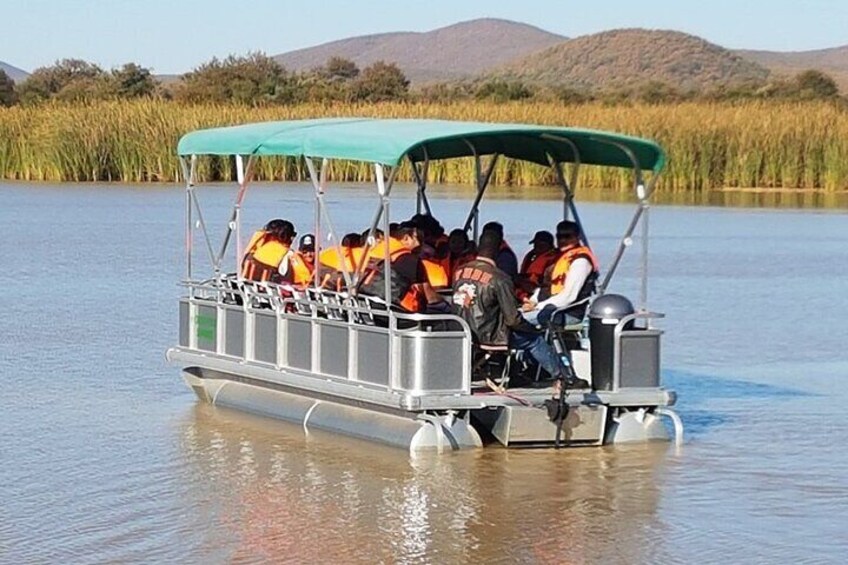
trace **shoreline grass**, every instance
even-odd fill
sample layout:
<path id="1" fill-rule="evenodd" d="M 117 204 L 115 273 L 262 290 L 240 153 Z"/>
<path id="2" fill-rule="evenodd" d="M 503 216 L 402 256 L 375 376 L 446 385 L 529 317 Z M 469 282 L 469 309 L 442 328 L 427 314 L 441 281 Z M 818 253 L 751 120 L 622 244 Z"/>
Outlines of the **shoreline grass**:
<path id="1" fill-rule="evenodd" d="M 811 189 L 837 192 L 848 189 L 848 111 L 826 102 L 781 103 L 775 102 L 713 103 L 696 102 L 656 105 L 605 106 L 597 103 L 567 106 L 549 103 L 366 104 L 311 104 L 257 108 L 233 105 L 206 105 L 188 106 L 161 100 L 101 102 L 83 105 L 48 104 L 29 107 L 0 108 L 0 178 L 12 180 L 74 181 L 173 182 L 180 178 L 175 149 L 179 136 L 194 129 L 268 120 L 339 116 L 410 117 L 566 125 L 609 130 L 654 139 L 669 152 L 669 164 L 660 181 L 659 189 L 664 192 L 697 191 L 721 189 Z M 536 165 L 504 160 L 497 165 L 492 182 L 499 185 L 536 186 L 553 184 L 549 170 Z M 589 188 L 630 189 L 631 177 L 625 170 L 584 166 L 578 185 Z M 259 160 L 256 172 L 260 180 L 305 180 L 304 164 L 295 159 L 265 158 Z M 430 183 L 471 184 L 473 175 L 471 159 L 431 163 Z M 334 162 L 330 174 L 332 181 L 363 182 L 371 179 L 372 167 L 361 163 Z M 232 180 L 236 173 L 230 163 L 217 157 L 201 160 L 200 180 Z M 398 180 L 409 181 L 411 172 L 405 166 Z"/>

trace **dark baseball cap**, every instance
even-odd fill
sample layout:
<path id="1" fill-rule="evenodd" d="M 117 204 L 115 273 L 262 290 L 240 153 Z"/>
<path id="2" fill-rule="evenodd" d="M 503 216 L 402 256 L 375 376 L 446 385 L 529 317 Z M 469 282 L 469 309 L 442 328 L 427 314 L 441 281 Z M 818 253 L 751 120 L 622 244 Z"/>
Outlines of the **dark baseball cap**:
<path id="1" fill-rule="evenodd" d="M 550 232 L 542 230 L 544 231 L 537 231 L 534 236 L 529 242 L 531 244 L 538 242 L 543 242 L 553 246 L 554 242 L 553 236 Z"/>
<path id="2" fill-rule="evenodd" d="M 299 250 L 308 250 L 315 251 L 315 239 L 313 234 L 304 234 L 299 241 Z"/>

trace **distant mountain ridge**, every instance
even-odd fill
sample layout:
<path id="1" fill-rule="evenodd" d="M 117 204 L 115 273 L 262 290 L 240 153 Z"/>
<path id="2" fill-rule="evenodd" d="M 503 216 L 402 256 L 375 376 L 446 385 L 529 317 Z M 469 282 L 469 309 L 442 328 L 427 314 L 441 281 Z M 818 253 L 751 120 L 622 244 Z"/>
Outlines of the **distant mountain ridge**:
<path id="1" fill-rule="evenodd" d="M 354 37 L 273 56 L 279 63 L 290 70 L 302 71 L 322 65 L 331 57 L 338 56 L 353 60 L 360 68 L 380 60 L 396 63 L 412 82 L 447 81 L 469 77 L 516 58 L 565 41 L 565 37 L 542 30 L 531 25 L 493 18 L 485 18 L 455 24 L 427 32 L 400 32 Z"/>
<path id="2" fill-rule="evenodd" d="M 827 73 L 835 79 L 844 92 L 848 92 L 848 44 L 843 46 L 825 49 L 793 52 L 778 52 L 759 50 L 735 50 L 734 52 L 746 59 L 756 62 L 778 74 L 785 75 L 793 75 L 808 69 L 815 69 Z"/>
<path id="3" fill-rule="evenodd" d="M 791 52 L 737 49 L 729 50 L 698 37 L 671 30 L 617 29 L 570 39 L 527 24 L 495 18 L 482 18 L 454 24 L 426 32 L 393 32 L 347 38 L 276 55 L 274 59 L 291 71 L 303 71 L 323 65 L 333 55 L 351 59 L 361 68 L 380 60 L 397 64 L 414 84 L 496 78 L 515 78 L 531 85 L 554 84 L 584 88 L 626 87 L 649 81 L 665 82 L 682 90 L 708 88 L 721 84 L 736 84 L 761 81 L 814 69 L 827 73 L 835 79 L 844 93 L 848 93 L 848 45 L 825 49 Z M 17 83 L 24 81 L 30 73 L 0 60 L 0 67 Z M 159 75 L 159 79 L 166 83 L 177 81 L 180 75 Z"/>
<path id="4" fill-rule="evenodd" d="M 23 70 L 5 62 L 0 61 L 0 67 L 12 80 L 16 82 L 20 82 L 26 79 L 30 74 Z"/>
<path id="5" fill-rule="evenodd" d="M 586 90 L 631 88 L 653 82 L 660 82 L 685 90 L 707 90 L 722 86 L 733 86 L 762 83 L 770 76 L 767 69 L 724 48 L 692 35 L 670 30 L 619 29 L 574 38 L 511 62 L 493 71 L 490 76 L 519 80 L 529 83 L 562 86 Z"/>
<path id="6" fill-rule="evenodd" d="M 835 78 L 844 91 L 848 91 L 848 46 L 813 51 L 783 52 L 726 49 L 700 38 L 674 31 L 652 30 L 612 30 L 570 39 L 529 25 L 506 20 L 483 18 L 459 23 L 427 32 L 399 32 L 353 37 L 277 55 L 273 57 L 289 70 L 302 71 L 322 65 L 332 56 L 348 57 L 361 67 L 379 60 L 396 63 L 414 83 L 496 76 L 522 76 L 522 80 L 537 81 L 531 75 L 538 70 L 537 57 L 567 56 L 582 70 L 572 79 L 562 76 L 562 82 L 594 81 L 597 74 L 585 71 L 606 65 L 611 58 L 627 62 L 618 83 L 632 84 L 633 64 L 641 73 L 640 79 L 665 80 L 680 88 L 761 80 L 772 71 L 776 74 L 793 74 L 811 68 L 826 72 Z M 637 32 L 662 39 L 665 48 L 634 40 L 632 35 Z M 602 44 L 620 34 L 631 35 L 629 40 L 618 43 L 620 54 Z M 602 59 L 593 62 L 575 51 L 590 45 Z M 698 62 L 689 61 L 673 49 L 685 47 L 687 53 L 698 55 Z M 655 74 L 651 60 L 660 65 L 660 74 Z M 556 72 L 549 72 L 545 80 L 552 81 Z"/>

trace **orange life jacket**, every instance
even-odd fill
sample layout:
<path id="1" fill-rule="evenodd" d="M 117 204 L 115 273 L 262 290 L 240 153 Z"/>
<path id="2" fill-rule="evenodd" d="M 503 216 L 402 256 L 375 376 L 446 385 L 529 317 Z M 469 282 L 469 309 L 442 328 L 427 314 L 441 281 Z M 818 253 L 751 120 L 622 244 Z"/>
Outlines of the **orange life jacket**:
<path id="1" fill-rule="evenodd" d="M 283 259 L 289 252 L 290 246 L 278 240 L 264 230 L 259 230 L 252 236 L 242 261 L 241 275 L 243 279 L 264 282 L 276 278 L 279 267 Z"/>
<path id="2" fill-rule="evenodd" d="M 369 261 L 362 283 L 362 287 L 371 294 L 377 296 L 384 296 L 383 278 L 384 274 L 385 242 L 381 241 L 374 246 L 369 253 Z M 414 285 L 403 288 L 400 279 L 392 271 L 391 290 L 391 300 L 399 305 L 405 310 L 411 312 L 419 312 L 423 301 Z M 410 254 L 410 250 L 405 247 L 399 240 L 389 237 L 389 262 L 393 263 L 403 256 Z"/>
<path id="3" fill-rule="evenodd" d="M 299 251 L 289 256 L 289 272 L 291 280 L 296 285 L 306 287 L 312 281 L 313 270 L 303 257 Z"/>
<path id="4" fill-rule="evenodd" d="M 441 263 L 433 258 L 429 259 L 421 259 L 426 272 L 428 281 L 433 288 L 443 288 L 450 285 L 447 272 Z"/>
<path id="5" fill-rule="evenodd" d="M 572 263 L 579 258 L 587 258 L 591 263 L 594 276 L 599 272 L 599 264 L 591 249 L 582 245 L 576 245 L 561 252 L 551 272 L 551 283 L 550 292 L 551 296 L 555 295 L 562 291 L 564 287 L 567 274 Z M 592 280 L 592 284 L 595 277 L 588 277 L 587 284 Z"/>
<path id="6" fill-rule="evenodd" d="M 531 250 L 525 257 L 521 265 L 520 274 L 525 276 L 527 280 L 537 286 L 542 282 L 546 270 L 559 259 L 559 253 L 555 248 L 548 251 L 537 255 Z"/>
<path id="7" fill-rule="evenodd" d="M 364 248 L 358 247 L 354 248 L 338 246 L 339 247 L 330 247 L 321 251 L 319 258 L 319 263 L 336 271 L 343 271 L 345 267 L 348 272 L 354 272 L 357 266 L 361 261 L 364 254 Z"/>

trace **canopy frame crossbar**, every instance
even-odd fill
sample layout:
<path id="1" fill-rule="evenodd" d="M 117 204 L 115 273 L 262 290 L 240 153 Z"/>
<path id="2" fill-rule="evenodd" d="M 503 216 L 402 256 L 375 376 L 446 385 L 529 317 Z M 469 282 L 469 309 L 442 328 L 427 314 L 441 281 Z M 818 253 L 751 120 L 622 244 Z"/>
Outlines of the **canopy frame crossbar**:
<path id="1" fill-rule="evenodd" d="M 241 154 L 236 156 L 237 175 L 239 187 L 224 237 L 218 253 L 214 251 L 212 241 L 204 219 L 201 206 L 196 191 L 197 166 L 198 160 L 197 155 L 192 155 L 187 163 L 184 157 L 179 158 L 183 175 L 186 180 L 186 227 L 185 240 L 186 250 L 186 280 L 192 279 L 193 248 L 194 241 L 193 230 L 194 215 L 197 215 L 197 223 L 201 230 L 213 271 L 216 276 L 220 274 L 223 262 L 233 234 L 236 234 L 236 247 L 235 260 L 237 277 L 241 276 L 238 263 L 241 251 L 241 208 L 251 179 L 255 161 L 255 157 L 251 155 L 245 167 Z"/>
<path id="2" fill-rule="evenodd" d="M 409 161 L 414 179 L 417 185 L 416 212 L 418 214 L 427 213 L 425 214 L 432 217 L 432 212 L 429 200 L 426 193 L 428 175 L 430 160 L 426 147 L 421 147 L 424 154 L 424 160 L 419 163 L 414 161 L 409 153 L 407 156 Z"/>
<path id="3" fill-rule="evenodd" d="M 380 221 L 385 218 L 383 229 L 383 235 L 388 246 L 389 229 L 388 208 L 388 200 L 400 167 L 391 167 L 387 179 L 385 175 L 385 170 L 381 165 L 379 170 L 375 163 L 375 175 L 378 198 L 378 204 L 369 227 L 362 256 L 356 264 L 350 292 L 355 295 L 358 291 L 369 255 L 376 242 L 376 231 L 380 225 Z"/>
<path id="4" fill-rule="evenodd" d="M 320 256 L 322 238 L 321 234 L 322 218 L 327 227 L 327 236 L 331 246 L 335 249 L 339 257 L 343 277 L 348 288 L 352 287 L 352 274 L 345 260 L 342 246 L 335 229 L 325 198 L 327 183 L 326 179 L 329 166 L 329 159 L 322 158 L 320 170 L 316 169 L 315 163 L 311 157 L 304 157 L 312 184 L 315 192 L 315 202 L 316 206 L 315 217 L 316 258 Z M 321 285 L 320 277 L 314 276 L 313 284 L 316 289 Z"/>
<path id="5" fill-rule="evenodd" d="M 640 289 L 640 311 L 647 311 L 648 286 L 649 224 L 649 215 L 650 199 L 660 175 L 659 171 L 654 169 L 646 185 L 644 178 L 643 171 L 638 159 L 632 149 L 624 144 L 612 140 L 595 138 L 596 141 L 616 147 L 626 155 L 633 165 L 634 177 L 634 190 L 638 200 L 637 208 L 624 234 L 621 238 L 603 280 L 598 286 L 598 293 L 603 295 L 620 263 L 626 249 L 632 245 L 632 237 L 641 220 L 642 231 L 641 236 Z"/>
<path id="6" fill-rule="evenodd" d="M 567 144 L 572 151 L 572 155 L 570 175 L 566 178 L 563 168 L 564 162 L 554 158 L 552 153 L 548 153 L 547 156 L 550 166 L 553 170 L 557 181 L 563 191 L 563 219 L 569 219 L 569 214 L 580 227 L 582 237 L 584 242 L 588 243 L 574 203 L 574 198 L 576 190 L 581 161 L 580 151 L 575 143 L 570 139 L 566 137 L 548 134 L 544 134 L 540 137 L 545 140 L 561 142 Z"/>
<path id="7" fill-rule="evenodd" d="M 477 241 L 479 234 L 479 206 L 492 177 L 494 171 L 500 156 L 500 153 L 493 153 L 487 166 L 483 165 L 482 158 L 477 151 L 475 146 L 469 140 L 465 139 L 464 140 L 473 152 L 475 167 L 475 179 L 476 195 L 462 228 L 466 233 L 473 225 L 472 240 Z"/>
<path id="8" fill-rule="evenodd" d="M 241 210 L 248 187 L 252 179 L 256 159 L 255 155 L 249 155 L 246 166 L 242 155 L 236 155 L 235 157 L 237 176 L 237 180 L 239 187 L 225 234 L 217 259 L 216 275 L 219 271 L 229 245 L 231 236 L 235 233 L 235 260 L 236 266 L 235 270 L 239 279 L 241 278 L 241 270 L 239 267 L 239 262 L 242 252 L 241 223 Z"/>

